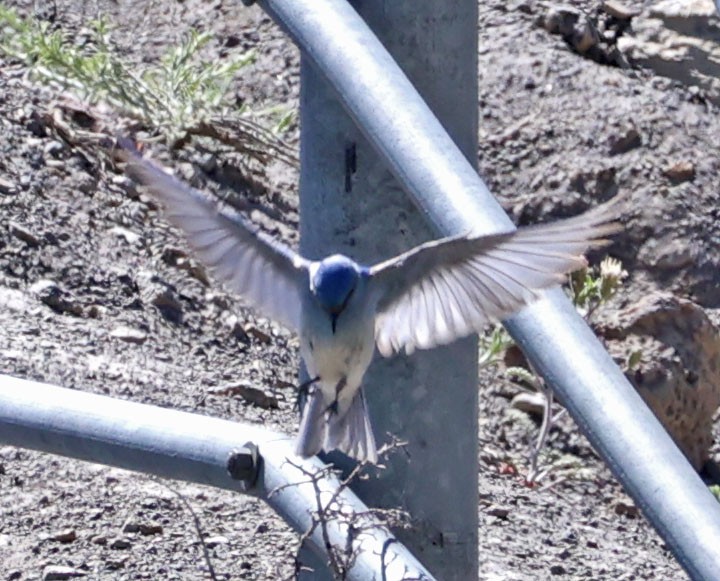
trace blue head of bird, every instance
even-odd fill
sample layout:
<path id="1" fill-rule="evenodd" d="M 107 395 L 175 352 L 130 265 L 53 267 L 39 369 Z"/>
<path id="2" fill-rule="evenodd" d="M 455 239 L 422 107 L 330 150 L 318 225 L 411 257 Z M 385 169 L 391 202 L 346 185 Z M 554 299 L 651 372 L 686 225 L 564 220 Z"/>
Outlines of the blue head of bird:
<path id="1" fill-rule="evenodd" d="M 342 255 L 333 255 L 321 261 L 311 276 L 311 291 L 323 309 L 327 312 L 331 319 L 334 333 L 337 319 L 346 307 L 356 289 L 363 272 L 361 268 L 352 260 Z"/>

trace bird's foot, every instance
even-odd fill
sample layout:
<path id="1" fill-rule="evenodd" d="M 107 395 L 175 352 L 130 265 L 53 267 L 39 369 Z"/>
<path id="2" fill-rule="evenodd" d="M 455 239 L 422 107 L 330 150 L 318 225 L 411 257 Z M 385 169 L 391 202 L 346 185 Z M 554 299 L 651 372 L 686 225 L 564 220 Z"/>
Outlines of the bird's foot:
<path id="1" fill-rule="evenodd" d="M 298 388 L 297 396 L 295 406 L 298 412 L 302 409 L 302 400 L 306 399 L 310 393 L 310 389 L 321 377 L 317 376 L 315 378 L 307 380 L 301 384 Z"/>

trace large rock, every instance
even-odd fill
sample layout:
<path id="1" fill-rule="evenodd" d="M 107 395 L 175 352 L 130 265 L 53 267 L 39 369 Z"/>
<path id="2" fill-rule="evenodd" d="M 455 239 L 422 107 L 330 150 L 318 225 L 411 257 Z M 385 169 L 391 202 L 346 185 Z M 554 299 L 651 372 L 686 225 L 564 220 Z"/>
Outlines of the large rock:
<path id="1" fill-rule="evenodd" d="M 712 441 L 712 418 L 720 403 L 720 335 L 701 307 L 691 301 L 666 293 L 655 293 L 645 297 L 633 305 L 606 317 L 598 326 L 598 332 L 605 338 L 608 349 L 645 401 L 662 423 L 695 468 L 699 470 L 708 459 L 708 454 Z"/>
<path id="2" fill-rule="evenodd" d="M 678 81 L 686 85 L 699 87 L 707 97 L 716 103 L 720 103 L 720 22 L 712 0 L 664 0 L 646 9 L 632 20 L 632 27 L 617 39 L 617 47 L 630 63 L 654 70 L 658 74 Z"/>

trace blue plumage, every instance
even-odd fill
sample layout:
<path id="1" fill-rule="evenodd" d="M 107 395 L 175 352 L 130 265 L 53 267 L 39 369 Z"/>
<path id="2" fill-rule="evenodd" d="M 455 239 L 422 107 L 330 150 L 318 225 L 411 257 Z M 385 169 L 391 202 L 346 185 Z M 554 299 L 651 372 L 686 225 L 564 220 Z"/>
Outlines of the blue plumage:
<path id="1" fill-rule="evenodd" d="M 337 314 L 342 311 L 347 301 L 357 284 L 360 274 L 357 263 L 342 255 L 333 255 L 321 261 L 313 277 L 311 287 L 317 299 L 326 311 L 332 314 Z"/>

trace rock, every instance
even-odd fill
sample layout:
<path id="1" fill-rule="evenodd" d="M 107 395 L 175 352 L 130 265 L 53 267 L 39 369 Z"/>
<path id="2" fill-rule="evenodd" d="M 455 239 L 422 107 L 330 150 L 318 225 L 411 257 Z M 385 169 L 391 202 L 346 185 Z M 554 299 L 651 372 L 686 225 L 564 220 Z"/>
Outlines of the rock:
<path id="1" fill-rule="evenodd" d="M 619 516 L 626 516 L 631 518 L 635 518 L 639 515 L 639 511 L 636 505 L 630 502 L 624 501 L 618 501 L 614 506 L 614 512 Z"/>
<path id="2" fill-rule="evenodd" d="M 0 194 L 5 195 L 13 195 L 17 193 L 18 189 L 15 183 L 5 178 L 0 177 Z"/>
<path id="3" fill-rule="evenodd" d="M 693 264 L 696 258 L 697 248 L 692 246 L 685 238 L 672 238 L 662 243 L 658 244 L 658 249 L 653 262 L 652 266 L 657 269 L 675 271 Z"/>
<path id="4" fill-rule="evenodd" d="M 618 133 L 611 135 L 608 141 L 609 149 L 611 155 L 616 155 L 625 153 L 642 145 L 642 138 L 636 127 L 630 126 L 623 129 Z"/>
<path id="5" fill-rule="evenodd" d="M 520 392 L 512 398 L 511 405 L 514 408 L 533 416 L 541 417 L 544 412 L 546 404 L 546 399 L 544 395 L 538 392 Z"/>
<path id="6" fill-rule="evenodd" d="M 119 326 L 110 332 L 110 336 L 129 343 L 142 344 L 146 341 L 147 337 L 146 333 L 142 331 L 125 326 Z"/>
<path id="7" fill-rule="evenodd" d="M 43 581 L 60 581 L 75 578 L 82 577 L 87 574 L 83 571 L 72 567 L 56 565 L 49 565 L 44 568 L 42 576 Z"/>
<path id="8" fill-rule="evenodd" d="M 618 361 L 627 377 L 673 438 L 695 469 L 699 470 L 708 459 L 708 453 L 713 440 L 712 432 L 713 416 L 720 404 L 720 335 L 701 307 L 686 299 L 676 297 L 669 293 L 653 293 L 619 312 L 606 316 L 603 311 L 596 313 L 602 318 L 597 330 L 605 339 L 610 354 Z"/>
<path id="9" fill-rule="evenodd" d="M 620 20 L 629 20 L 641 13 L 639 9 L 633 7 L 616 0 L 607 0 L 602 3 L 602 9 L 608 14 Z"/>
<path id="10" fill-rule="evenodd" d="M 48 304 L 53 301 L 63 293 L 57 283 L 51 280 L 44 279 L 36 282 L 30 287 L 30 291 L 37 296 L 40 300 L 46 304 Z"/>
<path id="11" fill-rule="evenodd" d="M 649 16 L 660 18 L 669 25 L 681 32 L 693 33 L 710 25 L 713 19 L 717 22 L 716 11 L 716 7 L 713 0 L 663 0 L 649 6 Z"/>
<path id="12" fill-rule="evenodd" d="M 51 534 L 50 539 L 58 542 L 65 543 L 69 543 L 73 542 L 77 539 L 77 535 L 75 529 L 68 528 Z"/>
<path id="13" fill-rule="evenodd" d="M 492 504 L 484 512 L 485 514 L 504 520 L 506 520 L 511 512 L 511 508 L 509 507 Z"/>
<path id="14" fill-rule="evenodd" d="M 561 35 L 566 42 L 581 54 L 587 52 L 599 43 L 598 31 L 592 21 L 581 11 L 571 6 L 551 6 L 541 20 L 540 24 L 550 33 Z"/>
<path id="15" fill-rule="evenodd" d="M 55 281 L 44 279 L 36 282 L 30 288 L 30 292 L 36 295 L 39 300 L 60 314 L 67 313 L 77 316 L 82 315 L 82 307 L 74 303 Z"/>
<path id="16" fill-rule="evenodd" d="M 247 334 L 251 335 L 261 343 L 265 344 L 269 344 L 271 341 L 271 337 L 266 333 L 257 327 L 258 326 L 251 325 L 246 328 Z"/>
<path id="17" fill-rule="evenodd" d="M 175 288 L 170 284 L 166 282 L 154 273 L 149 271 L 141 271 L 136 278 L 137 285 L 143 302 L 155 306 L 160 312 L 164 318 L 174 323 L 181 323 L 183 316 L 183 307 L 177 295 Z"/>
<path id="18" fill-rule="evenodd" d="M 230 313 L 225 318 L 223 322 L 225 327 L 229 330 L 230 335 L 239 341 L 247 342 L 249 338 L 248 335 L 245 331 L 244 327 L 237 315 Z"/>
<path id="19" fill-rule="evenodd" d="M 125 564 L 129 557 L 124 556 L 122 557 L 109 558 L 105 560 L 105 565 L 106 569 L 111 570 L 118 570 L 124 568 Z"/>
<path id="20" fill-rule="evenodd" d="M 246 401 L 264 409 L 279 409 L 279 404 L 278 399 L 273 395 L 257 388 L 243 384 L 231 384 L 210 388 L 208 392 L 215 395 L 234 396 L 238 395 Z"/>
<path id="21" fill-rule="evenodd" d="M 148 523 L 130 520 L 127 520 L 122 529 L 123 533 L 139 533 L 144 536 L 160 534 L 163 532 L 163 527 L 156 523 Z"/>
<path id="22" fill-rule="evenodd" d="M 137 243 L 140 239 L 142 237 L 138 234 L 120 226 L 116 226 L 110 229 L 110 233 L 116 236 L 125 240 L 128 244 L 133 245 Z"/>
<path id="23" fill-rule="evenodd" d="M 699 87 L 707 97 L 716 104 L 720 103 L 720 24 L 712 0 L 668 0 L 652 5 L 640 15 L 633 18 L 632 28 L 616 41 L 618 49 L 632 64 L 654 70 L 657 74 L 680 82 L 690 87 Z"/>
<path id="24" fill-rule="evenodd" d="M 109 541 L 109 548 L 116 550 L 125 550 L 131 548 L 132 544 L 129 540 L 123 537 L 117 537 Z"/>
<path id="25" fill-rule="evenodd" d="M 28 228 L 15 222 L 10 222 L 10 233 L 33 249 L 40 245 L 40 238 L 36 235 Z"/>
<path id="26" fill-rule="evenodd" d="M 162 258 L 165 263 L 187 272 L 194 278 L 200 282 L 205 286 L 210 286 L 210 280 L 204 267 L 198 263 L 183 250 L 172 246 L 168 246 L 163 249 Z"/>
<path id="27" fill-rule="evenodd" d="M 216 535 L 218 536 L 209 537 L 204 540 L 204 544 L 209 548 L 213 548 L 219 545 L 229 544 L 229 540 L 226 536 Z"/>
<path id="28" fill-rule="evenodd" d="M 693 163 L 689 161 L 681 161 L 673 164 L 663 170 L 663 174 L 675 183 L 680 183 L 686 181 L 692 181 L 695 177 L 695 167 Z"/>

